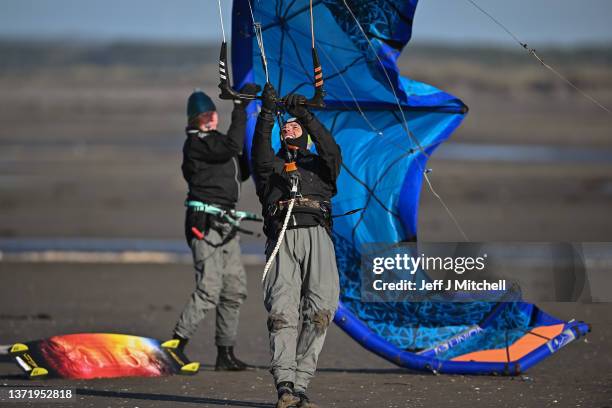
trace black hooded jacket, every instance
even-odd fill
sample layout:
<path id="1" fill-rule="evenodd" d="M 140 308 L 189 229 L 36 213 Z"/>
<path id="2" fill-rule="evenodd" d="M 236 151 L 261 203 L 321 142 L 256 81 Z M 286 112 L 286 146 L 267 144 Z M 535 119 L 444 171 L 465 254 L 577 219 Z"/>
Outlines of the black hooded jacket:
<path id="1" fill-rule="evenodd" d="M 234 208 L 239 198 L 241 187 L 241 182 L 245 181 L 250 175 L 248 164 L 242 154 L 241 155 L 246 127 L 246 112 L 243 105 L 235 105 L 232 115 L 231 125 L 226 136 L 218 131 L 202 132 L 196 129 L 187 128 L 187 138 L 184 144 L 183 153 L 182 173 L 189 186 L 188 199 Z"/>
<path id="2" fill-rule="evenodd" d="M 271 145 L 271 135 L 274 124 L 274 117 L 269 113 L 262 111 L 259 115 L 255 131 L 252 149 L 252 156 L 254 176 L 256 183 L 257 193 L 263 208 L 262 212 L 265 220 L 265 233 L 270 239 L 275 236 L 284 214 L 273 213 L 276 206 L 280 200 L 286 200 L 290 198 L 290 176 L 284 169 L 286 153 L 283 147 L 276 155 Z M 306 133 L 310 135 L 316 147 L 317 154 L 300 149 L 295 160 L 300 177 L 299 188 L 299 194 L 308 199 L 329 203 L 337 191 L 336 182 L 341 166 L 341 152 L 339 147 L 328 130 L 310 113 L 306 116 L 299 119 L 300 124 L 305 131 L 301 137 L 307 137 Z M 297 223 L 289 224 L 289 228 L 321 224 L 320 216 L 307 209 L 302 210 L 295 206 L 293 212 L 298 218 Z M 331 211 L 330 203 L 327 216 Z"/>

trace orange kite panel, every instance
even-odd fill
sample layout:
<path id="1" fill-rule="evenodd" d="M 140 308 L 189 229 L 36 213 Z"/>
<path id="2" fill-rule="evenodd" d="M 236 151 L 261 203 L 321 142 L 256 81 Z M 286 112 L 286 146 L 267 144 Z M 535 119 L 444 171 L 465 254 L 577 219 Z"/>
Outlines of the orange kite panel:
<path id="1" fill-rule="evenodd" d="M 509 347 L 507 352 L 506 348 L 478 351 L 455 357 L 451 361 L 498 362 L 508 362 L 508 353 L 511 362 L 518 360 L 530 352 L 549 341 L 545 338 L 552 339 L 563 331 L 564 323 L 555 325 L 547 326 L 542 326 L 534 328 L 516 341 Z"/>

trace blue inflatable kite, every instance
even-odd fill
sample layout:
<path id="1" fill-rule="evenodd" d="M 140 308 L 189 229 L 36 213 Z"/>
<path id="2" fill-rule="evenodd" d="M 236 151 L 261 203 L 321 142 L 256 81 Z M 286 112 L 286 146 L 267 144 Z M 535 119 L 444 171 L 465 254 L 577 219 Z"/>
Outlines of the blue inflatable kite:
<path id="1" fill-rule="evenodd" d="M 341 303 L 335 317 L 335 323 L 365 348 L 398 365 L 411 369 L 447 373 L 496 374 L 517 375 L 587 332 L 590 328 L 583 322 L 559 320 L 524 302 L 473 302 L 469 303 L 435 302 L 370 303 L 361 301 L 359 272 L 362 246 L 368 243 L 393 243 L 416 240 L 419 197 L 427 158 L 461 123 L 468 109 L 459 99 L 432 86 L 401 76 L 396 63 L 401 51 L 410 39 L 417 0 L 319 0 L 312 2 L 312 18 L 325 89 L 325 107 L 316 112 L 317 117 L 328 127 L 341 147 L 344 163 L 338 183 L 338 193 L 333 202 L 333 213 L 342 214 L 358 208 L 363 211 L 335 219 L 333 233 L 341 282 Z M 310 97 L 313 93 L 313 68 L 310 2 L 306 0 L 235 0 L 233 6 L 232 45 L 232 66 L 236 90 L 247 82 L 266 83 L 256 31 L 260 31 L 267 60 L 269 79 L 281 96 L 295 91 Z M 251 103 L 245 150 L 249 153 L 257 114 L 257 105 Z"/>

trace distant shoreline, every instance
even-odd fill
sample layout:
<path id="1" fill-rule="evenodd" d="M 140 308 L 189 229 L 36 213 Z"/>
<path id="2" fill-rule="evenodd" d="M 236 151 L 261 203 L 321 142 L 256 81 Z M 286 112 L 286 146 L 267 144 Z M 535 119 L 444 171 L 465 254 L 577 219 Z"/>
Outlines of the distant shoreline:
<path id="1" fill-rule="evenodd" d="M 203 64 L 213 62 L 209 56 L 216 60 L 221 42 L 173 41 L 131 40 L 83 40 L 78 37 L 42 39 L 0 37 L 0 69 L 11 67 L 28 67 L 36 63 L 45 66 L 89 64 L 96 65 L 123 64 L 141 66 L 147 63 L 153 63 L 171 66 L 180 61 L 196 64 Z M 490 63 L 533 64 L 524 51 L 508 43 L 474 43 L 470 45 L 448 42 L 412 42 L 404 49 L 399 61 L 400 65 L 409 57 L 413 59 L 426 58 L 434 60 L 451 58 L 467 59 L 474 63 Z M 536 47 L 540 54 L 560 64 L 572 63 L 607 64 L 612 65 L 612 46 L 608 43 L 585 43 L 580 45 L 558 46 L 543 45 Z"/>

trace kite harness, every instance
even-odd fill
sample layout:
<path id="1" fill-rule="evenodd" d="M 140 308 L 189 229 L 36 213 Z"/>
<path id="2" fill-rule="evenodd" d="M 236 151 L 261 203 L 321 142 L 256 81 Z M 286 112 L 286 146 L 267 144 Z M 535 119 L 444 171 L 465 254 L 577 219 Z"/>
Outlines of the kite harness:
<path id="1" fill-rule="evenodd" d="M 202 212 L 214 218 L 216 222 L 230 225 L 229 229 L 220 243 L 213 243 L 206 239 L 205 232 L 200 230 L 195 226 L 191 228 L 191 231 L 196 238 L 205 242 L 215 248 L 220 247 L 228 243 L 239 232 L 252 235 L 253 232 L 240 227 L 240 223 L 245 220 L 252 221 L 262 222 L 264 219 L 253 213 L 231 209 L 224 209 L 214 205 L 193 200 L 187 200 L 184 205 L 194 211 Z M 210 225 L 216 225 L 211 219 Z"/>

